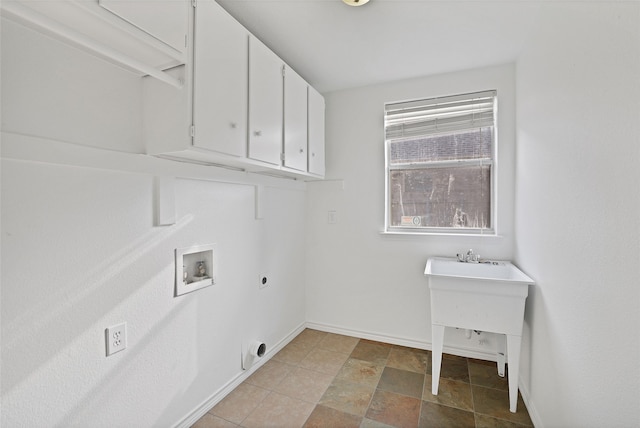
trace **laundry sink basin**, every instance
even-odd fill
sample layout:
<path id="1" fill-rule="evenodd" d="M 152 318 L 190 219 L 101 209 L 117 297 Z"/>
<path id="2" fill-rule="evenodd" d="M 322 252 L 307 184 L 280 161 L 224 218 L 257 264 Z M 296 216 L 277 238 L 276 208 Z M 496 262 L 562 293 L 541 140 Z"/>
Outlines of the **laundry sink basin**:
<path id="1" fill-rule="evenodd" d="M 433 351 L 432 356 L 432 393 L 437 396 L 445 327 L 452 327 L 498 333 L 497 360 L 499 373 L 504 375 L 505 355 L 508 356 L 510 411 L 516 412 L 520 347 L 524 318 L 525 300 L 528 294 L 528 284 L 535 284 L 532 279 L 508 261 L 495 261 L 483 263 L 470 263 L 460 262 L 455 258 L 430 258 L 427 262 L 424 273 L 428 279 L 430 291 Z"/>
<path id="2" fill-rule="evenodd" d="M 496 333 L 521 335 L 525 300 L 528 294 L 528 284 L 534 284 L 533 280 L 508 261 L 498 261 L 487 263 L 463 263 L 454 258 L 430 258 L 427 262 L 424 274 L 428 277 L 431 296 L 431 309 L 432 323 L 454 327 L 487 331 Z"/>
<path id="3" fill-rule="evenodd" d="M 454 258 L 430 258 L 427 262 L 424 274 L 428 276 L 448 277 L 476 279 L 505 282 L 523 282 L 529 284 L 533 284 L 533 280 L 508 261 L 485 261 L 477 263 L 470 263 L 460 262 Z"/>

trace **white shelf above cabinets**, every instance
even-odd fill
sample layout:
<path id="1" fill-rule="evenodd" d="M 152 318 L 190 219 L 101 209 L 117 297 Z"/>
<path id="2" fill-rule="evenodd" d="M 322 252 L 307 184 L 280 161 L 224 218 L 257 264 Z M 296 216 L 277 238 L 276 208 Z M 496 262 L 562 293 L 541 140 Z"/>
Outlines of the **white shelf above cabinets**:
<path id="1" fill-rule="evenodd" d="M 186 62 L 189 40 L 189 1 L 160 2 L 150 1 L 124 1 L 115 3 L 136 4 L 137 15 L 144 16 L 147 22 L 156 21 L 161 24 L 156 29 L 146 23 L 141 27 L 135 23 L 140 20 L 129 10 L 124 18 L 106 9 L 96 0 L 25 1 L 21 0 L 4 0 L 0 5 L 2 16 L 60 40 L 120 66 L 141 76 L 148 75 L 173 86 L 180 87 L 182 82 L 171 77 L 164 70 Z M 170 32 L 172 40 L 163 40 Z M 153 33 L 147 32 L 144 28 L 152 29 Z"/>
<path id="2" fill-rule="evenodd" d="M 98 4 L 105 9 L 167 45 L 184 56 L 187 46 L 187 39 L 189 16 L 188 2 L 181 0 L 166 1 L 146 0 L 125 1 L 121 0 L 98 0 Z"/>

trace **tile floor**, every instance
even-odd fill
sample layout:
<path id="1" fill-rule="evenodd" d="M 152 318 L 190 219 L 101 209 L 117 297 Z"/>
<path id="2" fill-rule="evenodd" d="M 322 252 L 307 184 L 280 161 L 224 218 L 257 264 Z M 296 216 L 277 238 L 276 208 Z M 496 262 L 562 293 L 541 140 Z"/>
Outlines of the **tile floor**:
<path id="1" fill-rule="evenodd" d="M 397 427 L 515 427 L 532 426 L 532 422 L 520 397 L 516 414 L 509 412 L 507 379 L 498 377 L 495 363 L 444 355 L 438 396 L 431 395 L 431 352 L 307 329 L 195 423 L 192 428 L 237 427 L 255 428 L 278 427 L 349 427 L 374 428 Z"/>

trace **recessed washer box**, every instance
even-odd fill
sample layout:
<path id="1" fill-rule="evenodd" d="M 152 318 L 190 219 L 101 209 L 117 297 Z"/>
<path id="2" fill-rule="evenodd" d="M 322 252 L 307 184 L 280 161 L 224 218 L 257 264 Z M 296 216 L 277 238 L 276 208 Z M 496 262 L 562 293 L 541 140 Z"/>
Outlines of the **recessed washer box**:
<path id="1" fill-rule="evenodd" d="M 211 285 L 215 283 L 217 271 L 216 260 L 214 254 L 215 244 L 210 244 L 185 248 L 180 248 L 175 250 L 175 296 L 179 296 Z"/>

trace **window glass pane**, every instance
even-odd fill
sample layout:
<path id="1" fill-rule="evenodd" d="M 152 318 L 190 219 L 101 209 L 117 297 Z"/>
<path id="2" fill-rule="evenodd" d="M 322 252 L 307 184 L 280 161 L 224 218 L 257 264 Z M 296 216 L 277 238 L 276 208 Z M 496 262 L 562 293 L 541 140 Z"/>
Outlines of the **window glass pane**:
<path id="1" fill-rule="evenodd" d="M 401 141 L 391 141 L 389 147 L 389 161 L 391 165 L 397 164 L 457 160 L 478 159 L 490 159 L 492 151 L 493 127 L 485 127 L 477 129 L 442 135 L 432 135 L 414 139 Z"/>
<path id="2" fill-rule="evenodd" d="M 491 228 L 490 207 L 490 184 L 491 164 L 482 166 L 400 169 L 389 171 L 389 210 L 389 227 L 452 228 L 467 228 L 482 229 Z"/>

